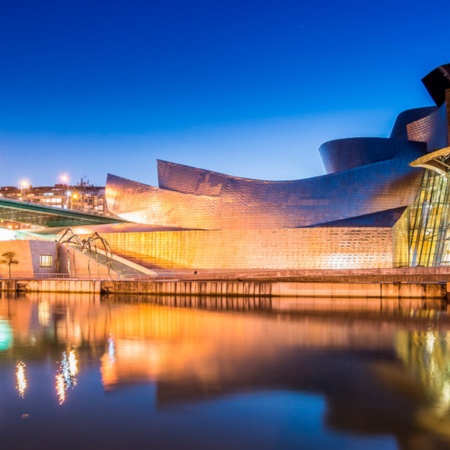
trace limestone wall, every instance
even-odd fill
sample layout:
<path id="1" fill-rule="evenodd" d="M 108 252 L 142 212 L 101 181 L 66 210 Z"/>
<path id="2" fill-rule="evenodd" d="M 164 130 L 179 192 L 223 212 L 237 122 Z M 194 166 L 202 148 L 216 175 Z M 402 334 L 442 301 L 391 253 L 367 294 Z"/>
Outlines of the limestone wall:
<path id="1" fill-rule="evenodd" d="M 59 248 L 59 271 L 73 278 L 108 278 L 112 271 L 109 272 L 105 264 L 98 263 L 95 258 L 95 255 L 89 256 L 78 249 L 74 247 L 64 245 Z"/>
<path id="2" fill-rule="evenodd" d="M 33 241 L 19 240 L 17 241 L 4 241 L 0 242 L 0 260 L 5 252 L 13 252 L 16 254 L 15 259 L 20 263 L 11 265 L 11 273 L 12 277 L 33 276 L 37 274 L 56 273 L 56 243 L 48 241 Z M 41 255 L 50 256 L 52 266 L 40 267 L 40 259 Z M 0 276 L 5 278 L 9 277 L 7 264 L 0 264 Z"/>

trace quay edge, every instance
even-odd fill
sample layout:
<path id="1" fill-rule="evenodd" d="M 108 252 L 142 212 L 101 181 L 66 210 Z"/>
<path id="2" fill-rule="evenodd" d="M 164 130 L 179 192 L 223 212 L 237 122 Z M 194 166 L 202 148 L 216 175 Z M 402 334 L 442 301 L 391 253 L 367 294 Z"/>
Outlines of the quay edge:
<path id="1" fill-rule="evenodd" d="M 21 279 L 19 280 L 0 280 L 0 290 L 6 292 L 60 292 L 109 294 L 160 295 L 207 296 L 260 297 L 289 297 L 293 298 L 312 297 L 383 298 L 433 298 L 446 299 L 450 298 L 450 282 L 350 282 L 322 281 L 318 282 L 304 281 L 298 281 L 202 280 L 91 280 L 67 279 Z"/>

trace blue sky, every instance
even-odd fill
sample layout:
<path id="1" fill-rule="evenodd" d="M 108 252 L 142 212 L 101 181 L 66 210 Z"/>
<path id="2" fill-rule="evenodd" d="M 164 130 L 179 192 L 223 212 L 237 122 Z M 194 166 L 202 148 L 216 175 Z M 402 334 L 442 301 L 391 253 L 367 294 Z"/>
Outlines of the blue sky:
<path id="1" fill-rule="evenodd" d="M 262 179 L 297 179 L 325 173 L 318 152 L 319 145 L 327 140 L 355 136 L 388 136 L 397 114 L 406 109 L 433 104 L 419 80 L 436 66 L 450 62 L 448 31 L 450 4 L 446 1 L 425 2 L 400 0 L 343 0 L 339 1 L 267 0 L 0 0 L 0 185 L 16 185 L 26 177 L 34 185 L 55 184 L 63 171 L 75 182 L 85 175 L 95 185 L 104 185 L 107 172 L 156 185 L 156 158 L 247 177 Z"/>

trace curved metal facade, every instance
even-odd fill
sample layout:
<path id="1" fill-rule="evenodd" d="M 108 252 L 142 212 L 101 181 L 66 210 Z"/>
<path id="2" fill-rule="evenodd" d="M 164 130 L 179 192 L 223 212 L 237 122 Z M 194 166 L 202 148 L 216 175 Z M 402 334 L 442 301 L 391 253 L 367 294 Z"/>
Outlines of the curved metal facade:
<path id="1" fill-rule="evenodd" d="M 134 239 L 141 244 L 132 246 L 130 241 L 119 236 L 113 238 L 125 253 L 132 247 L 134 257 L 141 251 L 142 260 L 146 260 L 145 252 L 151 252 L 160 265 L 168 267 L 188 267 L 229 268 L 233 262 L 240 268 L 307 267 L 298 261 L 300 253 L 290 255 L 289 248 L 302 249 L 301 258 L 309 258 L 307 268 L 384 267 L 395 264 L 404 264 L 404 260 L 396 255 L 408 253 L 406 240 L 396 235 L 396 230 L 401 230 L 402 236 L 408 236 L 406 221 L 399 221 L 406 208 L 413 203 L 417 195 L 424 169 L 408 165 L 438 147 L 446 147 L 449 141 L 448 110 L 450 91 L 446 91 L 446 65 L 444 70 L 423 80 L 438 105 L 405 111 L 398 116 L 389 138 L 362 138 L 340 139 L 324 143 L 319 150 L 328 174 L 308 179 L 288 181 L 270 181 L 241 178 L 212 171 L 158 160 L 158 188 L 108 174 L 106 189 L 106 198 L 109 211 L 128 221 L 175 229 L 160 235 L 148 233 L 143 242 L 137 234 Z M 314 227 L 316 231 L 285 234 L 282 230 Z M 334 236 L 333 246 L 325 248 L 321 240 L 327 236 Z M 237 239 L 230 248 L 234 249 L 230 255 L 224 250 L 228 239 Z M 264 236 L 262 249 L 250 236 Z M 314 239 L 307 246 L 305 239 Z M 201 242 L 209 242 L 206 249 Z M 400 242 L 401 249 L 393 248 Z M 354 236 L 364 236 L 361 241 Z M 145 242 L 152 242 L 150 247 Z"/>
<path id="2" fill-rule="evenodd" d="M 350 138 L 330 141 L 322 144 L 319 150 L 327 173 L 333 173 L 351 169 L 362 166 L 390 160 L 408 159 L 411 154 L 416 153 L 424 153 L 426 150 L 422 143 L 410 142 L 404 139 L 370 138 Z"/>
<path id="3" fill-rule="evenodd" d="M 447 105 L 442 105 L 441 107 L 435 110 L 428 115 L 407 125 L 407 129 L 408 139 L 412 141 L 418 141 L 427 143 L 427 148 L 430 152 L 440 148 L 447 147 L 449 142 L 448 137 L 448 120 Z"/>
<path id="4" fill-rule="evenodd" d="M 436 106 L 418 108 L 412 109 L 401 112 L 397 117 L 390 135 L 390 138 L 399 139 L 409 139 L 408 134 L 408 125 L 421 119 L 428 116 L 438 109 Z"/>
<path id="5" fill-rule="evenodd" d="M 416 193 L 422 170 L 409 167 L 408 162 L 425 154 L 424 144 L 405 141 L 385 141 L 390 144 L 382 148 L 378 156 L 385 155 L 383 160 L 327 175 L 301 180 L 276 182 L 245 179 L 170 163 L 159 162 L 160 171 L 163 175 L 163 190 L 108 174 L 106 194 L 109 210 L 127 220 L 155 225 L 202 229 L 267 229 L 309 227 L 358 217 L 359 226 L 365 226 L 360 217 L 406 207 L 411 203 Z M 389 212 L 382 226 L 392 226 L 399 217 L 393 218 Z M 348 148 L 350 154 L 357 154 L 357 146 L 346 147 L 345 143 L 339 143 L 339 148 Z M 368 156 L 376 147 L 374 140 L 364 148 Z M 368 221 L 366 226 L 373 226 L 372 221 Z M 335 148 L 331 142 L 327 149 Z"/>

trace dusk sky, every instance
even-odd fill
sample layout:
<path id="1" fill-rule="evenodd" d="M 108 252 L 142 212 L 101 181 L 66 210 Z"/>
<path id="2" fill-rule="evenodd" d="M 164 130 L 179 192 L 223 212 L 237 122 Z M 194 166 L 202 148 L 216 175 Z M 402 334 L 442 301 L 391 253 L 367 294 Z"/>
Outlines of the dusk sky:
<path id="1" fill-rule="evenodd" d="M 279 180 L 297 179 L 324 174 L 318 150 L 321 143 L 332 139 L 361 136 L 388 137 L 397 114 L 403 110 L 433 104 L 420 79 L 437 66 L 450 62 L 448 29 L 449 1 L 363 0 L 239 0 L 0 0 L 0 185 L 17 185 L 26 178 L 35 186 L 56 184 L 61 173 L 68 173 L 73 184 L 85 176 L 94 185 L 105 185 L 107 172 L 149 184 L 157 185 L 156 158 L 249 178 Z"/>

